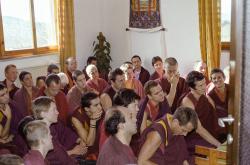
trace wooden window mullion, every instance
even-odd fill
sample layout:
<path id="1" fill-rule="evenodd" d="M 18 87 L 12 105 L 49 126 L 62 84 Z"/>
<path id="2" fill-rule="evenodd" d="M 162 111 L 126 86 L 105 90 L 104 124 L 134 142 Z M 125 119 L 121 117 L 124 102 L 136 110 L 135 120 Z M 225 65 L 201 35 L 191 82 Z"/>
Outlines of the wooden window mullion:
<path id="1" fill-rule="evenodd" d="M 33 41 L 34 49 L 33 53 L 36 54 L 37 50 L 37 40 L 36 29 L 35 16 L 34 5 L 34 1 L 32 0 L 30 0 L 31 10 L 31 15 L 32 27 Z"/>

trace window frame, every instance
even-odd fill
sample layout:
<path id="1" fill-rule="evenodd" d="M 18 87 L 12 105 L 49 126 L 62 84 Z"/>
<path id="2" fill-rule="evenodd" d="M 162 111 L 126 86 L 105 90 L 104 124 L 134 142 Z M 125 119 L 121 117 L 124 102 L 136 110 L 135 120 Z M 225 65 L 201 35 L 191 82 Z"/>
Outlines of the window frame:
<path id="1" fill-rule="evenodd" d="M 45 55 L 56 54 L 59 52 L 58 33 L 58 29 L 57 10 L 57 4 L 55 0 L 54 3 L 54 13 L 55 19 L 54 17 L 56 28 L 56 37 L 57 45 L 41 47 L 37 47 L 37 42 L 36 29 L 35 18 L 34 1 L 32 0 L 30 0 L 31 21 L 32 25 L 32 30 L 33 44 L 34 48 L 30 49 L 26 49 L 14 50 L 9 51 L 5 50 L 4 34 L 3 27 L 2 15 L 1 6 L 1 1 L 0 4 L 0 51 L 1 49 L 0 56 L 0 60 L 3 59 L 7 59 L 21 57 L 28 57 L 41 56 Z"/>
<path id="2" fill-rule="evenodd" d="M 229 42 L 221 41 L 221 50 L 228 51 L 230 50 L 231 41 L 231 37 Z M 230 34 L 231 36 L 231 32 L 230 30 Z M 232 9 L 231 12 L 232 14 Z M 230 23 L 231 25 L 231 22 Z M 222 28 L 221 27 L 221 29 L 222 29 Z"/>

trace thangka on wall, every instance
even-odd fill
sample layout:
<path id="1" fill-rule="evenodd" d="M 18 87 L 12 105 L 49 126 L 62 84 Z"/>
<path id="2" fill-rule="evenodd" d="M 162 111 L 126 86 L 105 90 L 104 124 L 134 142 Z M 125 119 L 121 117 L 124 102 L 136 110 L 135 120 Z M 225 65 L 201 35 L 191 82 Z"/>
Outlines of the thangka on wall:
<path id="1" fill-rule="evenodd" d="M 130 10 L 129 27 L 132 28 L 149 29 L 161 26 L 160 11 L 160 0 L 130 0 Z"/>

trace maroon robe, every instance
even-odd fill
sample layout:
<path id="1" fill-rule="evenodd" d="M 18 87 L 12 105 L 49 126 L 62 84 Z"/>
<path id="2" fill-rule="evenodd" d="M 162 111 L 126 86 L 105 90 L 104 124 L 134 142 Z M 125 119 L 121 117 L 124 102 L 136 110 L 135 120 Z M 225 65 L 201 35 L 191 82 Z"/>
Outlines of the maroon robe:
<path id="1" fill-rule="evenodd" d="M 73 148 L 76 144 L 77 137 L 75 133 L 63 124 L 59 122 L 58 123 L 52 124 L 50 127 L 50 131 L 52 136 L 53 150 L 47 153 L 49 154 L 46 155 L 46 159 L 50 164 L 61 165 L 71 165 L 76 164 L 76 161 L 67 154 L 67 150 L 69 150 Z"/>
<path id="2" fill-rule="evenodd" d="M 102 78 L 98 78 L 98 84 L 94 84 L 96 83 L 92 80 L 90 78 L 86 83 L 86 85 L 90 88 L 92 88 L 99 92 L 99 95 L 101 95 L 106 87 L 109 86 L 107 82 L 103 79 Z"/>
<path id="3" fill-rule="evenodd" d="M 68 88 L 68 92 L 74 85 L 72 74 L 71 72 L 67 70 L 66 72 L 67 78 L 68 76 L 69 83 L 66 87 Z"/>
<path id="4" fill-rule="evenodd" d="M 196 100 L 192 93 L 190 93 L 192 92 L 188 93 L 186 97 L 188 97 L 192 102 L 195 108 L 195 110 L 202 125 L 210 134 L 216 138 L 218 133 L 222 128 L 218 125 L 218 118 L 216 114 L 216 112 L 212 105 L 210 103 L 205 95 L 200 96 L 199 100 Z M 198 145 L 210 147 L 214 147 L 213 145 L 209 143 L 204 139 L 197 133 L 194 131 L 187 135 L 185 139 L 186 139 L 187 144 L 190 155 L 193 155 L 195 150 L 195 145 Z"/>
<path id="5" fill-rule="evenodd" d="M 112 86 L 109 86 L 105 88 L 103 92 L 104 94 L 105 92 L 108 96 L 109 94 L 109 96 L 112 102 L 113 100 L 113 98 L 116 93 L 116 92 L 113 88 Z"/>
<path id="6" fill-rule="evenodd" d="M 150 80 L 155 80 L 161 78 L 161 77 L 156 71 L 154 72 L 150 75 L 149 81 Z"/>
<path id="7" fill-rule="evenodd" d="M 229 93 L 229 85 L 227 84 L 225 84 L 225 88 L 226 92 L 225 96 L 225 100 L 221 100 L 221 99 L 218 95 L 216 91 L 215 87 L 207 94 L 211 97 L 215 104 L 216 113 L 218 117 L 219 118 L 228 117 L 228 109 Z M 220 132 L 218 132 L 218 140 L 222 143 L 226 140 L 228 131 L 227 132 L 228 128 L 227 126 L 223 128 L 222 127 Z"/>
<path id="8" fill-rule="evenodd" d="M 141 70 L 139 76 L 139 81 L 142 83 L 143 87 L 145 83 L 149 80 L 150 76 L 149 71 L 148 73 L 148 69 L 147 71 L 144 67 L 141 67 Z"/>
<path id="9" fill-rule="evenodd" d="M 103 114 L 101 119 L 97 121 L 96 126 L 96 134 L 95 141 L 93 145 L 88 147 L 88 153 L 86 155 L 87 158 L 86 159 L 94 160 L 98 160 L 97 159 L 99 152 L 99 146 L 100 130 L 101 130 L 100 128 L 102 121 L 104 117 L 104 115 Z M 77 110 L 73 113 L 72 117 L 74 117 L 79 120 L 82 124 L 84 128 L 84 129 L 89 130 L 90 123 L 90 119 L 87 115 L 83 110 Z"/>
<path id="10" fill-rule="evenodd" d="M 133 164 L 137 164 L 137 162 L 136 158 L 133 153 L 133 152 L 130 147 L 126 145 L 121 143 L 115 136 L 110 136 L 105 143 L 103 147 L 100 152 L 97 162 L 97 165 L 120 165 Z"/>
<path id="11" fill-rule="evenodd" d="M 14 85 L 16 84 L 12 84 L 12 89 L 13 90 L 9 91 L 9 95 L 12 100 L 16 92 L 19 88 Z M 7 88 L 6 78 L 5 80 L 0 83 L 3 83 Z"/>
<path id="12" fill-rule="evenodd" d="M 173 135 L 168 122 L 172 119 L 167 119 L 167 116 L 171 114 L 167 114 L 162 118 L 158 121 L 163 121 L 166 127 L 167 131 L 166 133 L 164 126 L 157 121 L 152 124 L 151 126 L 147 127 L 143 133 L 142 133 L 140 141 L 140 148 L 142 147 L 146 140 L 149 133 L 155 131 L 160 134 L 161 140 L 161 144 L 160 146 L 155 152 L 149 160 L 159 165 L 183 165 L 183 161 L 188 160 L 188 153 L 185 141 L 184 136 L 178 135 Z M 166 142 L 167 140 L 167 144 L 166 146 Z"/>
<path id="13" fill-rule="evenodd" d="M 23 160 L 24 158 L 24 164 L 27 165 L 45 165 L 47 164 L 44 159 L 42 155 L 39 151 L 35 150 L 31 150 L 24 156 Z"/>
<path id="14" fill-rule="evenodd" d="M 31 99 L 26 89 L 24 88 L 26 87 L 23 87 L 19 89 L 15 94 L 13 99 L 17 104 L 17 105 L 21 111 L 20 113 L 25 117 L 25 116 L 32 115 L 32 111 L 31 107 L 32 101 L 35 97 L 36 99 L 37 94 L 39 93 L 39 89 L 36 87 L 32 87 L 32 97 Z"/>
<path id="15" fill-rule="evenodd" d="M 67 124 L 67 122 L 69 111 L 69 107 L 65 94 L 61 91 L 60 90 L 56 96 L 55 95 L 55 100 L 58 112 L 59 112 L 59 119 L 65 124 Z M 39 92 L 38 97 L 41 96 L 46 96 L 45 92 L 44 94 L 45 88 L 41 88 Z"/>
<path id="16" fill-rule="evenodd" d="M 87 92 L 93 92 L 94 90 L 88 87 L 85 88 L 83 93 L 81 93 L 81 91 L 76 87 L 78 86 L 73 86 L 70 90 L 67 95 L 67 99 L 69 106 L 69 115 L 73 114 L 73 113 L 77 108 L 81 107 L 81 99 L 83 94 Z"/>
<path id="17" fill-rule="evenodd" d="M 25 146 L 21 147 L 21 146 L 17 146 L 17 145 L 14 141 L 15 136 L 12 141 L 7 143 L 1 143 L 0 141 L 0 152 L 5 151 L 2 153 L 6 153 L 9 152 L 14 154 L 21 155 L 22 157 L 22 153 L 21 149 L 18 148 L 25 148 Z M 21 118 L 19 114 L 15 112 L 16 108 L 13 107 L 15 106 L 12 100 L 9 104 L 10 108 L 11 108 L 11 112 L 12 116 L 10 126 L 9 134 L 16 136 L 17 132 L 17 128 L 18 122 L 20 119 Z M 5 127 L 7 121 L 7 117 L 0 111 L 0 125 L 2 125 L 2 127 Z"/>
<path id="18" fill-rule="evenodd" d="M 174 113 L 177 107 L 178 101 L 178 100 L 181 96 L 189 91 L 189 88 L 187 84 L 186 83 L 184 78 L 180 77 L 176 88 L 176 92 L 174 100 L 172 104 L 171 109 L 172 113 Z M 169 94 L 171 86 L 171 85 L 167 79 L 165 78 L 160 78 L 162 79 L 157 79 L 156 82 L 158 82 L 161 86 L 163 90 L 166 94 Z"/>

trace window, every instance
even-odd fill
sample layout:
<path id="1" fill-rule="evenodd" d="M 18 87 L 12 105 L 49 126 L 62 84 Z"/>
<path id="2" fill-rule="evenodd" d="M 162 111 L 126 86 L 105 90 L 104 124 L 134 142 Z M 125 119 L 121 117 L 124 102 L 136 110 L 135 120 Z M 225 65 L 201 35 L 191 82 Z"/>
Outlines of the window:
<path id="1" fill-rule="evenodd" d="M 41 54 L 45 54 L 58 51 L 57 36 L 57 30 L 55 1 L 53 0 L 0 0 L 1 9 L 0 26 L 0 30 L 1 50 L 1 58 L 8 58 L 20 56 L 27 56 Z"/>
<path id="2" fill-rule="evenodd" d="M 231 41 L 230 37 L 231 33 L 231 0 L 221 0 L 221 35 L 222 49 L 229 49 L 230 45 L 230 41 Z"/>

